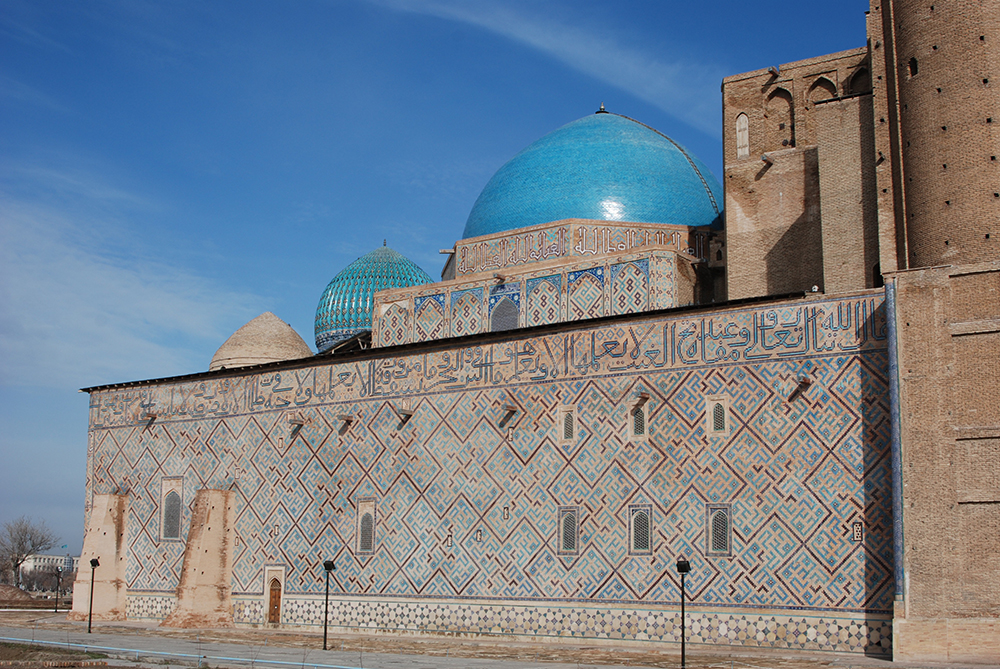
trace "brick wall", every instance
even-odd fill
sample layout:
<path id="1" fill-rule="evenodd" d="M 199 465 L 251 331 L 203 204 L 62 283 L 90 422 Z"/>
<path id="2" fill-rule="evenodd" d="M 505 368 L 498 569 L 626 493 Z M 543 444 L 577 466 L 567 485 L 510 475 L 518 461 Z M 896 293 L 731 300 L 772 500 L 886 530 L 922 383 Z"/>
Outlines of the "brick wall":
<path id="1" fill-rule="evenodd" d="M 881 273 L 875 281 L 878 262 L 878 228 L 875 165 L 874 135 L 872 125 L 872 95 L 862 95 L 815 105 L 814 116 L 817 122 L 818 168 L 822 226 L 823 286 L 827 293 L 848 291 L 873 287 L 881 282 Z"/>
<path id="2" fill-rule="evenodd" d="M 728 264 L 728 297 L 734 299 L 810 290 L 813 285 L 823 290 L 823 269 L 817 152 L 815 146 L 770 152 L 771 165 L 760 161 L 743 161 L 726 168 L 726 200 Z"/>
<path id="3" fill-rule="evenodd" d="M 896 657 L 957 661 L 1000 653 L 996 619 L 1000 614 L 1000 433 L 1000 283 L 1000 262 L 904 272 L 897 276 L 902 455 L 906 592 L 905 619 L 897 620 Z"/>

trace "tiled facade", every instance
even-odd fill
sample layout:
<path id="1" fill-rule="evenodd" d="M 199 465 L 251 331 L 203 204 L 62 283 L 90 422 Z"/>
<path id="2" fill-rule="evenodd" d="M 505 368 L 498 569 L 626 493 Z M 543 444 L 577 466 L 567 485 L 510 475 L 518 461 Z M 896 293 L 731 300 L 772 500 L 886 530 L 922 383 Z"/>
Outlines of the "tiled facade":
<path id="1" fill-rule="evenodd" d="M 92 393 L 89 492 L 125 491 L 129 497 L 127 575 L 129 617 L 157 618 L 167 614 L 180 577 L 183 544 L 159 539 L 161 478 L 183 476 L 184 535 L 195 490 L 209 487 L 236 491 L 232 588 L 236 623 L 259 624 L 265 619 L 264 566 L 283 567 L 282 623 L 314 625 L 323 584 L 322 559 L 337 561 L 331 585 L 339 625 L 362 628 L 448 631 L 669 641 L 676 639 L 677 579 L 672 563 L 683 554 L 693 563 L 687 586 L 698 628 L 692 640 L 799 648 L 884 649 L 892 589 L 891 517 L 888 495 L 885 323 L 880 292 L 831 299 L 798 300 L 742 309 L 630 319 L 594 326 L 568 326 L 543 336 L 510 335 L 461 347 L 360 356 L 348 362 L 318 361 L 293 368 Z M 706 557 L 706 504 L 731 503 L 733 546 L 730 557 Z M 580 509 L 579 551 L 560 555 L 555 544 L 557 508 L 567 504 Z M 652 510 L 650 554 L 629 554 L 628 509 L 637 504 Z M 376 500 L 375 551 L 358 550 L 356 509 L 359 500 Z M 726 396 L 729 414 L 724 435 L 706 430 L 706 397 Z M 641 393 L 647 393 L 648 436 L 630 438 L 627 415 Z M 558 411 L 569 405 L 576 412 L 576 434 L 567 441 L 556 434 Z M 855 522 L 864 524 L 864 541 L 851 540 Z M 141 418 L 151 405 L 157 410 L 153 425 Z"/>
<path id="2" fill-rule="evenodd" d="M 529 264 L 499 278 L 492 273 L 471 274 L 452 281 L 383 291 L 375 297 L 372 330 L 372 346 L 383 347 L 508 329 L 512 327 L 529 327 L 576 320 L 670 308 L 688 303 L 692 294 L 692 279 L 682 271 L 691 262 L 671 249 L 654 246 L 647 250 L 621 255 L 609 254 L 554 264 Z M 510 319 L 497 319 L 495 309 L 500 305 L 510 313 Z"/>

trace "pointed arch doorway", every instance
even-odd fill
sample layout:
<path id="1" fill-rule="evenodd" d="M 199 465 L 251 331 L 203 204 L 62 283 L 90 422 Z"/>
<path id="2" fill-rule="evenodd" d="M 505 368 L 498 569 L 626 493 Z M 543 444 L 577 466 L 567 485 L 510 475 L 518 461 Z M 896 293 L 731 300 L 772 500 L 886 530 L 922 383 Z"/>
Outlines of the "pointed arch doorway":
<path id="1" fill-rule="evenodd" d="M 276 578 L 272 578 L 269 584 L 268 605 L 267 622 L 273 624 L 279 624 L 281 619 L 281 582 Z"/>

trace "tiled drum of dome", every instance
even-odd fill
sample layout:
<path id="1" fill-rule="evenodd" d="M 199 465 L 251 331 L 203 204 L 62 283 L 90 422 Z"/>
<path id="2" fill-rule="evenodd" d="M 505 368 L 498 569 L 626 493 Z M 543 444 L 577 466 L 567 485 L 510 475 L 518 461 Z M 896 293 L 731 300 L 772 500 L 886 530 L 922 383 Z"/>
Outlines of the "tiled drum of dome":
<path id="1" fill-rule="evenodd" d="M 462 336 L 472 334 L 477 334 L 483 330 L 483 307 L 484 301 L 482 287 L 468 290 L 456 291 L 451 293 L 451 311 L 450 316 L 452 336 Z"/>
<path id="2" fill-rule="evenodd" d="M 410 339 L 410 315 L 406 305 L 400 304 L 391 304 L 381 316 L 379 322 L 378 342 L 382 346 L 390 346 L 408 343 Z"/>
<path id="3" fill-rule="evenodd" d="M 604 315 L 604 271 L 602 267 L 570 273 L 568 277 L 569 290 L 568 288 L 569 318 L 573 320 L 596 318 Z"/>
<path id="4" fill-rule="evenodd" d="M 414 341 L 423 341 L 443 338 L 447 329 L 447 324 L 445 318 L 445 296 L 441 294 L 415 298 Z"/>
<path id="5" fill-rule="evenodd" d="M 649 302 L 649 267 L 647 259 L 623 264 L 611 265 L 610 269 L 611 277 L 611 309 L 613 314 L 617 315 L 621 314 L 636 313 L 647 309 Z"/>
<path id="6" fill-rule="evenodd" d="M 162 475 L 183 474 L 185 504 L 200 487 L 235 491 L 233 590 L 241 620 L 250 620 L 246 601 L 264 599 L 264 565 L 284 565 L 288 614 L 316 625 L 316 605 L 323 593 L 315 555 L 330 556 L 339 566 L 331 581 L 334 608 L 363 594 L 367 601 L 354 614 L 361 625 L 389 629 L 423 610 L 427 629 L 455 629 L 440 616 L 455 606 L 472 607 L 483 620 L 471 631 L 496 631 L 495 610 L 522 618 L 510 633 L 676 641 L 677 626 L 644 618 L 644 611 L 674 609 L 677 589 L 671 567 L 677 554 L 689 555 L 692 616 L 703 620 L 692 641 L 856 651 L 883 650 L 892 601 L 891 501 L 873 493 L 889 483 L 886 333 L 880 295 L 868 294 L 655 318 L 505 341 L 480 347 L 320 365 L 311 368 L 102 391 L 91 395 L 92 493 L 130 487 L 129 536 L 150 536 L 127 555 L 134 596 L 169 597 L 176 591 L 180 571 L 158 572 L 171 562 L 155 532 Z M 706 503 L 732 504 L 733 558 L 711 558 L 705 551 Z M 653 538 L 650 556 L 628 555 L 628 507 L 649 505 Z M 557 556 L 557 506 L 581 507 L 579 556 Z M 377 500 L 375 551 L 356 553 L 356 507 L 361 499 Z M 710 438 L 706 433 L 707 395 L 728 398 L 728 434 Z M 646 441 L 629 439 L 627 406 L 642 392 L 649 394 Z M 559 406 L 576 406 L 578 429 L 573 440 L 555 443 Z M 306 422 L 293 441 L 282 401 L 295 397 Z M 558 631 L 550 625 L 553 611 L 580 616 L 577 632 Z M 137 408 L 153 401 L 163 410 L 147 430 Z M 852 542 L 849 529 L 853 521 L 866 523 L 863 542 Z M 756 340 L 726 339 L 720 332 L 756 331 Z M 791 402 L 789 398 L 803 374 L 813 382 Z M 157 607 L 136 601 L 132 610 L 148 615 Z M 406 405 L 414 414 L 403 422 L 396 410 Z"/>
<path id="7" fill-rule="evenodd" d="M 491 330 L 516 328 L 520 324 L 521 308 L 521 282 L 511 282 L 489 288 L 489 300 L 488 304 Z"/>
<path id="8" fill-rule="evenodd" d="M 555 323 L 562 320 L 562 293 L 561 288 L 562 276 L 556 275 L 531 279 L 526 282 L 527 301 L 526 316 L 526 327 Z"/>

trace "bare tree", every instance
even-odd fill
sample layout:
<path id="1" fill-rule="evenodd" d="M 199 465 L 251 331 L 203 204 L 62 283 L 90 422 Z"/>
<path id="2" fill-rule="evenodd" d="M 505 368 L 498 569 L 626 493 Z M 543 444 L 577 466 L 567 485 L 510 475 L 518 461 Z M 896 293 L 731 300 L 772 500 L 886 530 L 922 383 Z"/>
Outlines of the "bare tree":
<path id="1" fill-rule="evenodd" d="M 44 521 L 35 522 L 29 517 L 23 516 L 15 520 L 3 523 L 3 528 L 0 532 L 0 564 L 10 571 L 16 583 L 20 586 L 20 568 L 29 556 L 51 549 L 57 541 L 56 535 L 45 525 Z"/>

